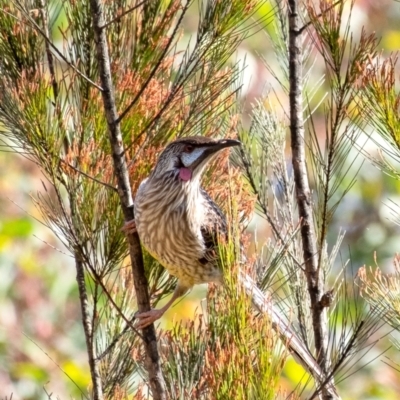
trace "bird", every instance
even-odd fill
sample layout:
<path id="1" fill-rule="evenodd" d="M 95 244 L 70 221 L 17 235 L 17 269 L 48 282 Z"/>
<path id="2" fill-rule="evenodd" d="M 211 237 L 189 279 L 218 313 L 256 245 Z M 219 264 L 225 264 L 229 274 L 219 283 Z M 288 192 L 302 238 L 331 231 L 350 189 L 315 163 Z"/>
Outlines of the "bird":
<path id="1" fill-rule="evenodd" d="M 135 218 L 130 225 L 126 224 L 124 230 L 136 229 L 142 244 L 150 254 L 164 266 L 170 274 L 177 278 L 177 285 L 172 297 L 162 309 L 140 313 L 136 316 L 140 321 L 137 328 L 143 328 L 160 318 L 175 301 L 195 285 L 212 282 L 222 283 L 223 275 L 216 262 L 216 233 L 226 231 L 226 220 L 224 214 L 201 186 L 201 175 L 208 163 L 223 149 L 240 145 L 239 141 L 232 139 L 217 140 L 200 136 L 194 136 L 178 139 L 168 145 L 161 154 L 149 177 L 141 182 L 137 191 L 134 203 Z"/>
<path id="2" fill-rule="evenodd" d="M 136 314 L 138 329 L 142 329 L 162 317 L 175 301 L 195 285 L 209 283 L 223 284 L 224 280 L 222 271 L 218 265 L 218 238 L 227 234 L 227 223 L 225 215 L 201 185 L 201 177 L 207 166 L 222 150 L 241 145 L 240 141 L 233 139 L 218 139 L 200 136 L 193 136 L 180 138 L 168 144 L 162 152 L 149 176 L 140 183 L 134 201 L 134 219 L 125 225 L 125 231 L 136 230 L 142 244 L 150 254 L 164 266 L 170 274 L 177 278 L 177 285 L 171 299 L 161 308 Z M 259 312 L 267 315 L 273 328 L 294 356 L 317 380 L 322 385 L 327 386 L 332 393 L 332 398 L 338 398 L 332 379 L 326 376 L 313 356 L 273 305 L 248 274 L 241 270 L 239 274 L 239 280 Z"/>

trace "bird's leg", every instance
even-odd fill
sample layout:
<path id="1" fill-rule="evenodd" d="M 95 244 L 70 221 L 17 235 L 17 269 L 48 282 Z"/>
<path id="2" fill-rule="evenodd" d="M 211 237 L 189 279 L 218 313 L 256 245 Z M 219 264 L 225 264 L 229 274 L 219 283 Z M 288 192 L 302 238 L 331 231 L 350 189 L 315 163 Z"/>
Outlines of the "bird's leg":
<path id="1" fill-rule="evenodd" d="M 137 231 L 136 228 L 135 220 L 133 218 L 132 220 L 125 222 L 123 227 L 120 229 L 126 234 L 132 234 L 136 232 Z"/>
<path id="2" fill-rule="evenodd" d="M 138 321 L 136 323 L 136 329 L 142 329 L 146 327 L 162 317 L 166 311 L 170 308 L 175 301 L 177 299 L 187 292 L 189 288 L 179 285 L 179 281 L 178 284 L 171 298 L 162 308 L 158 309 L 152 309 L 149 311 L 138 313 L 135 316 Z"/>

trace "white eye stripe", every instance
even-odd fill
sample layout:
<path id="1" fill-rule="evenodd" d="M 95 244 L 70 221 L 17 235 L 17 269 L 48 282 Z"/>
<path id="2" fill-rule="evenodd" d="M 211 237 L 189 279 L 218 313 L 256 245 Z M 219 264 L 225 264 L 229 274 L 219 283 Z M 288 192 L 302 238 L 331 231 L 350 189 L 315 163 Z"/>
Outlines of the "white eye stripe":
<path id="1" fill-rule="evenodd" d="M 184 166 L 187 167 L 191 166 L 203 153 L 204 151 L 204 149 L 200 148 L 196 148 L 190 153 L 183 153 L 182 157 L 181 155 L 181 160 Z"/>

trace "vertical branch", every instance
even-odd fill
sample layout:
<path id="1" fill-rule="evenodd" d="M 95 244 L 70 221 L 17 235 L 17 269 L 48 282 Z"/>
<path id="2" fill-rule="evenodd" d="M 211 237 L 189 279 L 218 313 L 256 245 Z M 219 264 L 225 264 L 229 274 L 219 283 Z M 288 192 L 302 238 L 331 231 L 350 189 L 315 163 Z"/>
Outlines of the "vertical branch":
<path id="1" fill-rule="evenodd" d="M 83 264 L 80 253 L 77 249 L 74 253 L 76 273 L 77 272 L 76 278 L 78 287 L 82 318 L 82 322 L 85 338 L 87 350 L 89 366 L 92 382 L 93 400 L 104 400 L 101 376 L 99 366 L 100 361 L 96 358 L 94 338 L 94 321 L 96 309 L 96 299 L 94 299 L 94 309 L 90 312 L 85 279 L 85 273 Z M 53 92 L 55 107 L 59 93 L 59 89 L 56 74 L 54 59 L 50 46 L 49 22 L 48 17 L 47 5 L 44 0 L 39 0 L 40 10 L 45 38 L 45 44 L 46 54 Z M 75 214 L 74 206 L 76 202 L 73 194 L 70 199 L 71 205 L 71 215 Z M 62 122 L 62 116 L 58 111 L 57 116 L 60 122 Z M 68 142 L 65 142 L 65 149 L 67 149 Z"/>
<path id="2" fill-rule="evenodd" d="M 82 322 L 85 338 L 87 350 L 90 373 L 92 382 L 93 400 L 104 400 L 102 383 L 99 365 L 100 362 L 97 358 L 95 353 L 94 332 L 94 328 L 95 308 L 90 312 L 86 285 L 85 280 L 85 273 L 82 258 L 82 252 L 80 251 L 78 246 L 74 246 L 74 255 L 76 272 L 77 272 L 76 278 L 78 287 L 82 318 Z M 76 223 L 76 194 L 74 192 L 69 195 L 69 200 L 71 207 L 71 218 L 73 226 L 73 230 L 79 229 L 79 224 Z M 59 192 L 57 190 L 59 204 L 62 204 L 59 196 Z M 94 300 L 94 304 L 96 304 L 96 300 Z"/>
<path id="3" fill-rule="evenodd" d="M 102 383 L 99 368 L 99 362 L 94 353 L 94 344 L 93 327 L 89 309 L 88 299 L 87 294 L 85 281 L 84 268 L 78 251 L 75 251 L 75 263 L 77 274 L 76 278 L 78 286 L 80 301 L 82 316 L 82 320 L 86 342 L 89 361 L 89 366 L 91 375 L 93 390 L 93 400 L 102 400 L 103 398 Z"/>
<path id="4" fill-rule="evenodd" d="M 57 99 L 58 95 L 58 84 L 57 84 L 55 68 L 53 55 L 50 46 L 50 38 L 48 24 L 48 14 L 46 5 L 44 0 L 39 0 L 40 7 L 40 11 L 43 25 L 43 31 L 45 35 L 48 40 L 45 40 L 45 45 L 46 53 L 51 80 L 53 89 L 54 99 Z"/>
<path id="5" fill-rule="evenodd" d="M 110 61 L 105 30 L 103 29 L 104 21 L 100 0 L 91 0 L 90 4 L 96 47 L 96 52 L 102 89 L 102 95 L 108 128 L 115 174 L 118 185 L 118 190 L 124 215 L 126 222 L 135 219 L 132 206 L 133 202 L 132 197 L 122 138 L 116 107 L 110 67 Z M 166 400 L 166 392 L 164 380 L 162 375 L 154 325 L 150 325 L 143 330 L 143 335 L 146 354 L 146 363 L 153 399 L 158 400 Z M 150 302 L 147 281 L 145 274 L 142 254 L 138 234 L 127 234 L 135 288 L 139 312 L 150 310 Z"/>
<path id="6" fill-rule="evenodd" d="M 316 236 L 314 230 L 312 199 L 308 179 L 305 155 L 304 123 L 303 116 L 302 91 L 302 56 L 301 17 L 299 13 L 299 5 L 297 0 L 289 0 L 289 72 L 290 90 L 289 94 L 290 106 L 290 124 L 292 159 L 297 201 L 301 223 L 301 234 L 307 284 L 311 305 L 311 310 L 314 338 L 318 363 L 326 374 L 328 365 L 326 357 L 327 347 L 327 324 L 325 311 L 319 302 L 323 292 L 323 285 L 322 272 L 318 267 Z M 323 391 L 323 398 L 331 397 Z"/>
<path id="7" fill-rule="evenodd" d="M 52 43 L 50 36 L 49 25 L 49 16 L 48 12 L 47 5 L 44 0 L 39 0 L 41 18 L 42 18 L 43 29 L 43 33 L 45 45 L 46 54 L 53 92 L 54 100 L 54 105 L 57 117 L 60 124 L 60 127 L 63 126 L 63 119 L 60 107 L 57 107 L 57 103 L 59 92 L 59 86 L 57 81 L 56 72 L 55 62 L 53 54 L 51 49 Z M 63 141 L 65 154 L 67 153 L 69 144 L 66 135 Z"/>

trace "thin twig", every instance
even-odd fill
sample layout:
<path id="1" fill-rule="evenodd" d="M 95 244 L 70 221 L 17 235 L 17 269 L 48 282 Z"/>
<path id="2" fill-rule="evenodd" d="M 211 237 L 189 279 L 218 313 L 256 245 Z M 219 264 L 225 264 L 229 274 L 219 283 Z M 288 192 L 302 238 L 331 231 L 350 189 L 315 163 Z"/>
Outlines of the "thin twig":
<path id="1" fill-rule="evenodd" d="M 56 247 L 52 245 L 48 242 L 40 238 L 36 235 L 34 233 L 33 237 L 34 237 L 40 241 L 47 246 L 48 246 L 52 249 L 68 257 L 73 258 L 75 257 L 71 254 L 69 254 Z M 27 215 L 29 215 L 33 218 L 37 220 L 38 222 L 43 223 L 29 214 Z M 47 225 L 43 225 L 45 226 L 50 229 Z"/>
<path id="2" fill-rule="evenodd" d="M 130 320 L 128 319 L 122 311 L 120 307 L 118 306 L 109 292 L 109 291 L 105 285 L 102 281 L 102 279 L 95 270 L 92 266 L 88 260 L 86 260 L 86 265 L 93 276 L 96 283 L 102 288 L 103 292 L 107 297 L 110 302 L 114 308 L 125 322 L 140 338 L 144 340 L 144 338 L 140 333 L 134 326 L 133 323 L 134 317 Z"/>
<path id="3" fill-rule="evenodd" d="M 50 46 L 51 42 L 50 39 L 49 24 L 48 11 L 44 0 L 39 0 L 40 7 L 40 11 L 43 25 L 43 29 L 45 36 L 50 40 L 45 40 L 45 45 L 46 53 L 53 91 L 54 101 L 54 105 L 57 116 L 60 126 L 63 126 L 63 119 L 62 115 L 60 111 L 60 107 L 57 105 L 57 101 L 59 93 L 59 88 L 56 75 L 56 71 L 54 58 Z M 65 135 L 63 140 L 65 152 L 67 152 L 68 148 L 68 141 Z"/>
<path id="4" fill-rule="evenodd" d="M 52 357 L 36 342 L 29 336 L 24 332 L 22 332 L 22 334 L 45 354 L 55 365 L 62 373 L 66 375 L 66 377 L 70 380 L 72 384 L 76 386 L 77 389 L 80 393 L 81 397 L 86 399 L 89 400 L 89 399 L 86 394 L 81 388 L 72 378 Z"/>
<path id="5" fill-rule="evenodd" d="M 33 27 L 44 39 L 56 54 L 72 69 L 80 76 L 84 79 L 89 83 L 102 92 L 103 89 L 83 73 L 64 56 L 52 42 L 50 39 L 37 23 L 31 18 L 29 14 L 26 13 L 24 9 L 20 5 L 20 10 L 24 13 L 30 23 Z M 0 11 L 10 16 L 16 20 L 21 23 L 26 23 L 25 21 L 18 18 L 14 15 L 10 13 L 3 9 Z"/>
<path id="6" fill-rule="evenodd" d="M 90 5 L 96 48 L 96 55 L 98 64 L 100 81 L 103 88 L 102 95 L 106 117 L 114 167 L 114 171 L 118 184 L 118 191 L 120 198 L 122 210 L 126 221 L 134 220 L 134 213 L 131 206 L 133 202 L 122 137 L 115 101 L 107 39 L 104 28 L 104 19 L 101 2 L 97 0 L 91 0 Z M 166 400 L 167 396 L 165 384 L 162 374 L 154 324 L 143 329 L 144 346 L 146 354 L 146 366 L 149 377 L 149 383 L 154 400 Z M 127 235 L 136 295 L 139 312 L 150 311 L 150 299 L 148 291 L 148 284 L 145 273 L 142 253 L 138 233 Z"/>
<path id="7" fill-rule="evenodd" d="M 103 394 L 101 378 L 99 367 L 99 361 L 96 359 L 94 347 L 94 337 L 89 309 L 86 287 L 84 269 L 82 261 L 81 261 L 79 252 L 75 252 L 75 264 L 77 272 L 77 276 L 76 278 L 78 285 L 82 317 L 82 321 L 85 335 L 92 383 L 93 397 L 94 400 L 103 400 Z"/>
<path id="8" fill-rule="evenodd" d="M 272 327 L 279 336 L 285 346 L 291 353 L 297 362 L 305 368 L 325 389 L 330 399 L 334 399 L 338 398 L 336 389 L 330 376 L 327 377 L 313 356 L 309 353 L 308 349 L 297 336 L 288 324 L 281 318 L 281 312 L 277 310 L 271 302 L 267 300 L 265 296 L 249 275 L 242 271 L 239 271 L 239 281 L 251 298 L 254 305 L 261 314 L 266 316 L 270 319 Z"/>
<path id="9" fill-rule="evenodd" d="M 149 0 L 145 0 L 140 3 L 126 10 L 108 22 L 101 26 L 101 29 L 105 29 L 106 28 L 112 24 L 120 20 L 129 13 L 135 10 L 146 3 L 146 1 L 150 1 Z"/>
<path id="10" fill-rule="evenodd" d="M 130 327 L 130 324 L 127 324 L 124 328 L 121 333 L 120 333 L 116 336 L 114 338 L 110 344 L 107 347 L 97 358 L 97 360 L 101 360 L 109 353 L 122 337 L 123 337 Z M 135 317 L 134 316 L 130 322 L 132 324 Z"/>
<path id="11" fill-rule="evenodd" d="M 45 43 L 46 54 L 48 61 L 49 70 L 53 89 L 54 98 L 56 99 L 58 96 L 58 84 L 56 79 L 56 75 L 54 62 L 53 55 L 50 48 L 50 40 L 46 40 Z M 48 26 L 48 15 L 46 7 L 44 0 L 39 0 L 41 17 L 42 17 L 44 34 L 48 38 L 50 38 Z"/>
<path id="12" fill-rule="evenodd" d="M 118 125 L 136 103 L 153 78 L 155 74 L 158 70 L 168 51 L 173 41 L 177 34 L 184 16 L 186 12 L 189 7 L 190 2 L 188 2 L 183 9 L 179 19 L 163 51 L 158 60 L 155 64 L 147 79 L 131 102 L 119 116 L 116 122 Z"/>
<path id="13" fill-rule="evenodd" d="M 329 7 L 322 12 L 317 15 L 316 15 L 314 19 L 317 19 L 321 17 L 332 9 L 344 1 L 342 0 L 338 0 L 338 1 L 334 3 Z M 313 22 L 314 21 L 310 21 L 306 23 L 299 29 L 299 31 L 298 32 L 300 36 Z"/>
<path id="14" fill-rule="evenodd" d="M 301 233 L 303 253 L 308 291 L 310 297 L 313 331 L 318 363 L 325 374 L 328 368 L 327 355 L 327 328 L 326 311 L 320 304 L 320 299 L 324 292 L 322 276 L 321 272 L 318 268 L 316 237 L 314 230 L 313 210 L 311 194 L 308 178 L 305 155 L 304 123 L 303 114 L 302 87 L 302 40 L 300 30 L 301 19 L 300 14 L 300 8 L 297 0 L 289 0 L 289 75 L 290 89 L 289 93 L 290 109 L 290 125 L 292 160 L 297 202 L 301 221 Z M 325 386 L 322 390 L 322 399 L 332 399 L 332 395 Z"/>
<path id="15" fill-rule="evenodd" d="M 91 265 L 89 260 L 85 260 L 86 264 L 94 279 L 96 283 L 100 286 L 110 302 L 114 308 L 121 317 L 125 322 L 139 337 L 143 338 L 139 331 L 137 331 L 133 324 L 134 316 L 130 321 L 124 314 L 121 309 L 115 302 L 111 295 L 102 281 L 102 279 Z M 48 228 L 51 229 L 51 227 L 47 225 L 36 217 L 29 213 L 12 200 L 8 198 L 10 201 L 32 218 L 34 219 Z M 38 239 L 55 250 L 67 256 L 74 258 L 74 255 L 68 254 L 46 242 L 34 235 Z M 58 190 L 55 191 L 58 197 L 59 205 L 61 200 Z M 61 210 L 66 218 L 67 215 L 64 209 Z M 76 236 L 73 240 L 77 241 Z M 80 254 L 84 254 L 83 250 Z M 73 233 L 72 227 L 70 228 Z M 73 202 L 70 203 L 73 204 Z"/>
<path id="16" fill-rule="evenodd" d="M 117 188 L 112 185 L 102 181 L 86 173 L 67 162 L 61 158 L 59 158 L 61 162 L 68 166 L 70 168 L 89 179 L 116 192 L 118 192 Z"/>
<path id="17" fill-rule="evenodd" d="M 245 151 L 242 145 L 239 150 L 242 164 L 245 170 L 246 176 L 247 179 L 253 192 L 256 196 L 258 204 L 268 223 L 271 227 L 275 236 L 283 243 L 285 243 L 285 239 L 279 226 L 275 222 L 270 214 L 269 210 L 261 200 L 259 191 L 256 184 L 255 179 L 251 170 L 251 166 L 249 162 Z M 290 256 L 293 261 L 300 269 L 304 271 L 304 267 L 302 265 L 297 259 L 291 250 L 287 248 L 287 252 Z"/>

